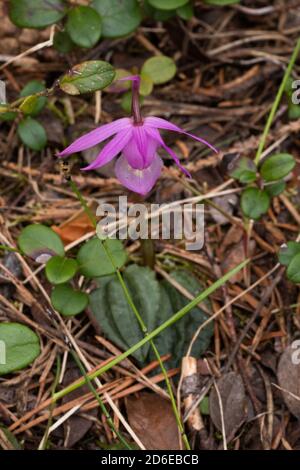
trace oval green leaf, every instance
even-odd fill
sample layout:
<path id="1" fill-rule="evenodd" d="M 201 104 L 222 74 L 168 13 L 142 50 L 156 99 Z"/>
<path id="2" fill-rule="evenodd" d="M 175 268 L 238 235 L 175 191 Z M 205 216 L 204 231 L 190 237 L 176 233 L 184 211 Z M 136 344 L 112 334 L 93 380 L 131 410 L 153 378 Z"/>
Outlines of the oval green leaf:
<path id="1" fill-rule="evenodd" d="M 70 10 L 67 21 L 66 25 L 66 29 L 70 37 L 73 42 L 81 47 L 85 48 L 89 48 L 95 45 L 98 41 L 101 35 L 101 19 L 97 11 L 90 7 L 86 6 L 78 6 Z"/>
<path id="2" fill-rule="evenodd" d="M 74 277 L 76 273 L 78 268 L 78 264 L 76 260 L 64 257 L 58 256 L 53 256 L 47 261 L 45 269 L 46 275 L 49 281 L 53 284 L 61 284 L 65 283 Z"/>
<path id="3" fill-rule="evenodd" d="M 137 0 L 93 0 L 92 5 L 99 14 L 102 21 L 102 32 L 104 37 L 112 38 L 124 36 L 134 31 L 140 24 L 142 17 L 139 4 Z"/>
<path id="4" fill-rule="evenodd" d="M 181 7 L 190 1 L 188 0 L 149 0 L 149 4 L 158 9 L 165 10 L 172 10 Z"/>
<path id="5" fill-rule="evenodd" d="M 54 48 L 61 53 L 68 53 L 73 49 L 75 45 L 69 35 L 66 31 L 57 31 L 54 36 L 53 43 Z"/>
<path id="6" fill-rule="evenodd" d="M 40 355 L 40 349 L 39 338 L 31 329 L 24 325 L 17 323 L 0 323 L 0 376 L 19 370 L 24 368 Z"/>
<path id="7" fill-rule="evenodd" d="M 115 70 L 110 64 L 104 61 L 97 61 L 87 61 L 73 67 L 70 72 L 61 78 L 59 84 L 60 88 L 65 92 L 71 95 L 80 95 L 78 94 L 93 92 L 104 88 L 111 84 L 115 76 Z"/>
<path id="8" fill-rule="evenodd" d="M 243 212 L 245 216 L 255 220 L 260 218 L 260 216 L 268 211 L 270 203 L 270 196 L 264 191 L 259 190 L 258 188 L 251 187 L 244 190 L 242 194 L 241 201 L 241 207 Z"/>
<path id="9" fill-rule="evenodd" d="M 45 85 L 41 81 L 33 80 L 29 82 L 25 86 L 20 93 L 20 97 L 27 97 L 20 106 L 20 109 L 23 113 L 32 115 L 33 116 L 37 115 L 43 109 L 47 102 L 47 98 L 44 96 L 34 96 L 35 94 L 46 90 Z"/>
<path id="10" fill-rule="evenodd" d="M 300 283 L 300 253 L 299 253 L 295 256 L 294 256 L 288 266 L 287 271 L 287 275 L 288 279 L 294 283 Z"/>
<path id="11" fill-rule="evenodd" d="M 89 301 L 89 296 L 85 293 L 74 289 L 68 284 L 62 284 L 55 286 L 51 294 L 51 301 L 53 306 L 58 312 L 64 316 L 73 316 L 78 314 L 82 312 L 87 306 Z"/>
<path id="12" fill-rule="evenodd" d="M 104 248 L 105 246 L 109 251 L 117 268 L 123 267 L 127 259 L 127 254 L 121 241 L 116 239 L 107 239 L 102 242 L 97 238 L 94 238 L 83 245 L 80 249 L 77 255 L 77 260 L 79 264 L 79 269 L 82 274 L 87 277 L 96 277 L 105 276 L 114 273 L 115 271 L 114 267 Z"/>
<path id="13" fill-rule="evenodd" d="M 176 65 L 172 58 L 165 56 L 157 56 L 149 59 L 144 63 L 141 70 L 141 75 L 145 74 L 151 79 L 154 84 L 162 84 L 167 82 L 175 76 L 176 72 Z"/>
<path id="14" fill-rule="evenodd" d="M 9 15 L 12 22 L 20 28 L 42 28 L 60 21 L 64 16 L 66 12 L 66 2 L 62 0 L 10 0 L 9 5 Z"/>
<path id="15" fill-rule="evenodd" d="M 42 150 L 46 146 L 47 142 L 47 137 L 46 132 L 43 126 L 36 120 L 29 116 L 20 121 L 17 129 L 19 137 L 26 146 L 33 150 L 38 151 Z"/>
<path id="16" fill-rule="evenodd" d="M 288 266 L 296 255 L 300 254 L 300 243 L 298 242 L 293 241 L 289 241 L 284 245 L 280 247 L 280 250 L 278 255 L 279 261 L 282 265 L 287 266 Z"/>
<path id="17" fill-rule="evenodd" d="M 64 256 L 64 246 L 59 236 L 50 228 L 41 224 L 33 224 L 29 225 L 23 229 L 18 239 L 18 245 L 22 252 L 31 257 L 37 261 L 44 262 L 48 258 L 55 255 Z"/>
<path id="18" fill-rule="evenodd" d="M 260 169 L 260 173 L 263 179 L 268 182 L 271 181 L 276 181 L 281 179 L 288 175 L 293 169 L 295 165 L 295 160 L 293 156 L 289 154 L 285 153 L 278 153 L 280 154 L 273 155 L 266 159 L 262 164 Z"/>

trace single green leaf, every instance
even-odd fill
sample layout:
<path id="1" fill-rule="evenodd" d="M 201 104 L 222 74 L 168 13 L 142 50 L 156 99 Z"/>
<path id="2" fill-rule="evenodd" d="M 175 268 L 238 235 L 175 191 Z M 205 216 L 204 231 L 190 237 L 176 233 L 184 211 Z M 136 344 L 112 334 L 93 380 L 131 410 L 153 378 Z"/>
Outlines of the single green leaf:
<path id="1" fill-rule="evenodd" d="M 63 18 L 66 12 L 66 2 L 63 0 L 10 0 L 9 5 L 9 15 L 12 22 L 20 28 L 43 28 L 59 21 Z"/>
<path id="2" fill-rule="evenodd" d="M 183 6 L 184 5 L 190 1 L 188 0 L 148 0 L 149 2 L 149 4 L 158 9 L 165 10 L 171 10 L 176 9 Z"/>
<path id="3" fill-rule="evenodd" d="M 20 106 L 20 109 L 23 113 L 28 114 L 35 116 L 40 113 L 45 106 L 47 102 L 47 98 L 44 96 L 34 96 L 35 94 L 46 90 L 45 85 L 41 81 L 33 80 L 29 82 L 25 86 L 20 93 L 20 97 L 27 97 Z"/>
<path id="4" fill-rule="evenodd" d="M 0 103 L 0 120 L 5 121 L 10 121 L 15 119 L 16 118 L 18 113 L 13 111 L 8 110 L 10 109 L 8 105 L 3 103 Z"/>
<path id="5" fill-rule="evenodd" d="M 259 171 L 263 179 L 268 182 L 271 181 L 276 181 L 281 179 L 288 175 L 291 172 L 295 165 L 295 160 L 293 156 L 289 154 L 285 153 L 279 153 L 269 157 L 263 162 Z"/>
<path id="6" fill-rule="evenodd" d="M 288 110 L 288 116 L 290 120 L 295 120 L 300 118 L 300 106 L 299 104 L 289 103 Z"/>
<path id="7" fill-rule="evenodd" d="M 193 3 L 186 3 L 186 4 L 176 9 L 176 13 L 177 13 L 179 17 L 186 21 L 191 19 L 194 15 Z"/>
<path id="8" fill-rule="evenodd" d="M 69 11 L 66 25 L 66 29 L 69 35 L 73 42 L 81 47 L 88 48 L 92 47 L 97 43 L 100 38 L 101 34 L 101 18 L 96 10 L 90 7 L 86 6 L 77 6 Z"/>
<path id="9" fill-rule="evenodd" d="M 31 149 L 36 151 L 40 151 L 46 146 L 47 142 L 47 137 L 46 132 L 43 126 L 36 120 L 28 116 L 20 121 L 17 131 L 20 138 L 25 145 Z"/>
<path id="10" fill-rule="evenodd" d="M 47 259 L 47 257 L 55 255 L 64 256 L 64 246 L 59 236 L 50 228 L 46 226 L 39 224 L 31 224 L 24 228 L 21 233 L 18 239 L 18 245 L 22 252 L 38 261 L 44 262 L 43 258 L 45 255 Z"/>
<path id="11" fill-rule="evenodd" d="M 117 268 L 121 268 L 125 263 L 127 259 L 127 254 L 121 241 L 116 239 L 107 239 L 102 242 L 97 238 L 95 238 L 82 245 L 77 255 L 77 260 L 79 264 L 79 269 L 82 274 L 87 277 L 96 277 L 105 276 L 114 273 L 114 267 L 110 259 L 106 253 L 105 249 L 106 247 L 109 251 Z"/>
<path id="12" fill-rule="evenodd" d="M 257 171 L 255 163 L 251 159 L 244 157 L 243 157 L 235 163 L 234 167 L 230 172 L 230 176 L 235 179 L 236 179 L 242 183 L 250 183 L 256 180 L 256 173 Z"/>
<path id="13" fill-rule="evenodd" d="M 153 82 L 150 76 L 148 75 L 144 72 L 142 72 L 140 76 L 141 78 L 140 89 L 140 93 L 142 96 L 146 96 L 150 95 L 153 89 Z"/>
<path id="14" fill-rule="evenodd" d="M 61 284 L 65 283 L 74 277 L 76 273 L 78 268 L 78 264 L 76 260 L 60 256 L 53 256 L 47 261 L 45 269 L 46 275 L 49 281 L 53 284 Z"/>
<path id="15" fill-rule="evenodd" d="M 243 212 L 245 216 L 255 220 L 260 218 L 260 216 L 268 211 L 270 203 L 270 197 L 266 191 L 259 190 L 259 188 L 251 187 L 244 190 L 242 194 L 241 201 L 241 207 Z"/>
<path id="16" fill-rule="evenodd" d="M 75 45 L 69 35 L 66 31 L 57 31 L 54 36 L 53 43 L 54 48 L 61 53 L 68 53 L 73 49 Z"/>
<path id="17" fill-rule="evenodd" d="M 300 283 L 300 253 L 299 253 L 293 257 L 288 266 L 287 271 L 287 275 L 288 279 L 294 283 Z"/>
<path id="18" fill-rule="evenodd" d="M 30 329 L 26 326 L 18 323 L 3 323 L 0 324 L 0 376 L 25 368 L 28 365 L 40 354 L 40 345 L 38 336 Z"/>
<path id="19" fill-rule="evenodd" d="M 92 0 L 92 6 L 99 14 L 102 21 L 103 36 L 108 38 L 121 37 L 126 35 L 136 30 L 140 23 L 142 18 L 139 2 L 136 0 Z"/>
<path id="20" fill-rule="evenodd" d="M 87 61 L 74 66 L 69 73 L 65 75 L 60 79 L 59 86 L 65 92 L 71 95 L 80 95 L 78 94 L 93 92 L 107 87 L 113 80 L 115 76 L 114 68 L 108 63 L 104 61 L 97 60 L 93 61 Z"/>
<path id="21" fill-rule="evenodd" d="M 54 308 L 56 310 L 63 316 L 73 316 L 78 314 L 82 312 L 87 306 L 89 302 L 89 298 L 87 294 L 83 292 L 74 289 L 68 284 L 59 284 L 53 288 L 51 295 L 51 301 Z"/>
<path id="22" fill-rule="evenodd" d="M 92 313 L 106 336 L 112 341 L 120 347 L 125 350 L 144 337 L 140 326 L 126 298 L 123 289 L 115 275 L 108 282 L 100 283 L 100 288 L 93 291 L 90 295 L 90 304 Z M 141 267 L 136 265 L 132 265 L 124 270 L 124 279 L 135 305 L 149 331 L 153 330 L 157 323 L 159 314 L 159 303 L 160 297 L 159 284 L 155 278 L 155 274 L 149 268 Z M 150 345 L 148 342 L 144 347 L 135 352 L 134 356 L 142 363 L 146 361 Z"/>
<path id="23" fill-rule="evenodd" d="M 285 181 L 279 181 L 274 183 L 266 185 L 265 186 L 265 191 L 270 195 L 268 196 L 273 197 L 277 196 L 282 193 L 285 189 L 286 185 Z"/>
<path id="24" fill-rule="evenodd" d="M 143 65 L 141 70 L 141 74 L 145 74 L 151 79 L 154 84 L 162 84 L 167 82 L 171 80 L 175 76 L 176 72 L 176 65 L 172 58 L 165 56 L 155 56 L 145 61 Z"/>
<path id="25" fill-rule="evenodd" d="M 278 255 L 279 261 L 282 265 L 287 266 L 288 266 L 296 255 L 300 254 L 300 243 L 298 242 L 293 241 L 289 241 L 284 245 L 280 247 L 280 250 Z"/>

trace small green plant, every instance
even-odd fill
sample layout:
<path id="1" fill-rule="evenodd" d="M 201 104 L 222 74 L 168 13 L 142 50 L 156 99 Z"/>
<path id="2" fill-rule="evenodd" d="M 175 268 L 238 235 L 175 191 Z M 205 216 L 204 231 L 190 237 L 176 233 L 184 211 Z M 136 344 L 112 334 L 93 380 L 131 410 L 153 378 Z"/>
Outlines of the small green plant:
<path id="1" fill-rule="evenodd" d="M 0 120 L 5 121 L 16 121 L 18 135 L 25 146 L 35 151 L 40 151 L 47 145 L 47 134 L 46 130 L 37 118 L 49 104 L 49 99 L 58 89 L 70 95 L 77 95 L 85 93 L 90 93 L 107 87 L 113 80 L 115 76 L 115 70 L 110 64 L 104 61 L 94 61 L 87 61 L 74 66 L 70 71 L 57 80 L 51 88 L 46 88 L 43 82 L 36 80 L 28 82 L 21 92 L 18 98 L 13 102 L 9 104 L 0 103 Z"/>
<path id="2" fill-rule="evenodd" d="M 278 153 L 268 157 L 257 166 L 252 160 L 244 157 L 240 159 L 230 173 L 232 177 L 242 183 L 247 185 L 242 193 L 241 200 L 241 208 L 245 217 L 252 219 L 257 220 L 268 211 L 272 197 L 276 196 L 283 192 L 285 188 L 285 183 L 284 178 L 290 174 L 294 167 L 296 162 L 293 156 L 287 153 Z"/>
<path id="3" fill-rule="evenodd" d="M 45 264 L 45 274 L 48 280 L 53 286 L 51 297 L 52 304 L 55 309 L 65 316 L 76 315 L 82 312 L 86 307 L 88 303 L 88 296 L 83 290 L 77 288 L 77 280 L 79 276 L 83 276 L 87 279 L 110 275 L 115 272 L 115 267 L 121 268 L 127 262 L 127 255 L 120 240 L 108 239 L 102 242 L 97 238 L 91 239 L 81 246 L 77 253 L 70 257 L 66 255 L 64 246 L 59 236 L 49 227 L 39 224 L 30 224 L 22 230 L 18 239 L 18 244 L 20 249 L 23 253 L 36 261 L 36 262 Z M 105 248 L 110 250 L 111 255 L 115 265 L 114 267 L 106 253 Z"/>

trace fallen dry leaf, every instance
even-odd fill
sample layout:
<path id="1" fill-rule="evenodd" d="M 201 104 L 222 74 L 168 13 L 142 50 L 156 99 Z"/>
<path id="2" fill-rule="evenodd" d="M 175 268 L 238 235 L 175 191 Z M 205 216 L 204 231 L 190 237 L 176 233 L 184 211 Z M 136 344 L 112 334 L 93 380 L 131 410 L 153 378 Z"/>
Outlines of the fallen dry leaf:
<path id="1" fill-rule="evenodd" d="M 58 226 L 52 226 L 52 228 L 61 238 L 64 244 L 67 245 L 79 239 L 86 234 L 93 231 L 94 227 L 91 221 L 85 212 L 80 211 L 80 213 L 75 217 L 73 217 L 62 224 Z"/>
<path id="2" fill-rule="evenodd" d="M 300 419 L 300 364 L 296 364 L 297 354 L 299 359 L 299 354 L 296 349 L 293 349 L 291 345 L 286 348 L 281 357 L 279 361 L 277 373 L 278 381 L 281 388 L 288 392 L 282 391 L 284 400 L 291 413 L 299 419 Z M 295 395 L 296 397 L 292 396 L 291 394 Z"/>
<path id="3" fill-rule="evenodd" d="M 247 399 L 244 386 L 243 381 L 240 375 L 233 372 L 225 374 L 217 381 L 217 387 L 219 391 L 222 403 L 226 437 L 227 441 L 231 441 L 239 427 L 243 424 L 247 416 Z M 209 401 L 210 415 L 214 424 L 219 431 L 222 431 L 222 425 L 220 409 L 220 404 L 217 392 L 215 387 L 213 387 L 210 394 Z"/>
<path id="4" fill-rule="evenodd" d="M 178 429 L 171 405 L 168 401 L 158 395 L 144 392 L 135 397 L 129 397 L 126 401 L 126 406 L 129 423 L 148 451 L 149 450 L 180 450 L 178 435 Z"/>

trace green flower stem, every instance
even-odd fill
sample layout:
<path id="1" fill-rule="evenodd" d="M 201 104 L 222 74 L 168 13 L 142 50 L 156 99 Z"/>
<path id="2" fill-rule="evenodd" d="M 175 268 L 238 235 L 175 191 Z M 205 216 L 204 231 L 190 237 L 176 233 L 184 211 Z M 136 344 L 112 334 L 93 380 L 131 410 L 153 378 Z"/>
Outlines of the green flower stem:
<path id="1" fill-rule="evenodd" d="M 292 55 L 289 62 L 288 67 L 287 67 L 283 78 L 274 101 L 269 115 L 267 121 L 263 134 L 261 138 L 257 152 L 255 157 L 255 161 L 256 165 L 258 165 L 261 155 L 263 151 L 268 134 L 274 118 L 282 97 L 287 82 L 300 51 L 300 39 L 298 39 Z"/>
<path id="2" fill-rule="evenodd" d="M 184 427 L 181 421 L 180 414 L 177 408 L 176 400 L 174 396 L 171 384 L 165 367 L 158 351 L 153 341 L 150 339 L 150 344 L 164 376 L 171 402 L 176 422 L 184 443 L 187 450 L 191 450 L 188 440 L 184 430 Z M 144 337 L 147 338 L 149 334 L 147 327 L 143 320 L 134 303 L 120 271 L 115 264 L 114 260 L 110 252 L 102 241 L 100 240 L 105 251 L 113 266 L 127 301 L 137 319 Z M 92 213 L 86 202 L 73 180 L 71 178 L 69 182 L 73 191 L 74 191 L 91 221 L 96 228 L 97 221 L 95 217 Z"/>
<path id="3" fill-rule="evenodd" d="M 100 397 L 97 391 L 93 385 L 90 378 L 86 373 L 84 368 L 77 354 L 74 350 L 70 350 L 70 353 L 81 372 L 84 378 L 86 384 L 95 397 L 98 402 L 101 409 L 109 425 L 112 430 L 123 444 L 128 450 L 132 450 L 132 448 L 122 435 L 116 428 L 112 419 L 106 407 Z"/>
<path id="4" fill-rule="evenodd" d="M 101 375 L 109 370 L 121 362 L 148 342 L 161 333 L 167 328 L 175 323 L 185 316 L 188 312 L 206 299 L 210 295 L 226 283 L 229 279 L 240 271 L 249 263 L 249 259 L 246 259 L 215 282 L 186 305 L 166 321 L 152 331 L 145 337 L 126 351 L 113 359 L 102 367 L 92 373 L 88 374 L 90 379 L 92 379 Z M 70 385 L 55 394 L 53 399 L 57 401 L 69 393 L 79 388 L 85 383 L 84 378 L 75 384 Z"/>

